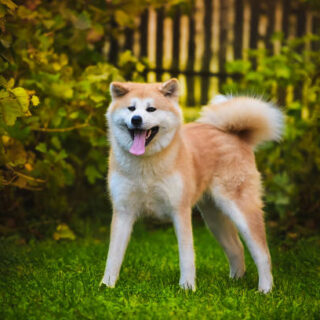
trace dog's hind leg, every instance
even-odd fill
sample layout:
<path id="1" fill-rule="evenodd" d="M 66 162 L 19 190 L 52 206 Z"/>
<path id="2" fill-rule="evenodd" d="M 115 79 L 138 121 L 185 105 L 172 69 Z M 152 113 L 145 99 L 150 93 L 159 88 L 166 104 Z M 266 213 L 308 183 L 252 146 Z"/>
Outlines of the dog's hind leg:
<path id="1" fill-rule="evenodd" d="M 272 290 L 273 280 L 271 272 L 271 260 L 266 238 L 263 218 L 262 205 L 258 195 L 253 192 L 255 191 L 244 190 L 236 194 L 233 194 L 229 192 L 224 192 L 219 188 L 215 187 L 213 190 L 214 199 L 216 204 L 223 212 L 227 216 L 232 220 L 240 232 L 246 244 L 257 267 L 259 276 L 259 291 L 266 293 Z"/>
<path id="2" fill-rule="evenodd" d="M 221 213 L 214 203 L 213 200 L 207 197 L 198 204 L 199 209 L 207 225 L 224 250 L 229 261 L 230 271 L 230 278 L 239 278 L 243 276 L 245 272 L 245 268 L 244 251 L 243 246 L 239 238 L 237 230 L 233 223 L 225 214 Z"/>

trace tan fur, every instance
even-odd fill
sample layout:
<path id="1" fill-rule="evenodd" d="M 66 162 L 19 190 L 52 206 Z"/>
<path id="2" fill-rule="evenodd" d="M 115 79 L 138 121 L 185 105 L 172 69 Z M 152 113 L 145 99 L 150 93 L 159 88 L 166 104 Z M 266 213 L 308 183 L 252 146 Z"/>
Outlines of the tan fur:
<path id="1" fill-rule="evenodd" d="M 256 99 L 243 97 L 233 99 L 214 105 L 205 108 L 198 122 L 188 124 L 178 127 L 173 139 L 167 147 L 151 156 L 142 156 L 137 159 L 128 154 L 128 159 L 138 163 L 137 171 L 133 173 L 139 179 L 146 179 L 146 187 L 157 181 L 162 181 L 176 172 L 182 177 L 183 183 L 181 200 L 172 218 L 182 231 L 177 231 L 178 240 L 181 245 L 181 256 L 185 255 L 183 244 L 188 242 L 192 248 L 191 209 L 197 202 L 203 201 L 205 193 L 213 198 L 223 211 L 224 200 L 231 201 L 242 214 L 249 229 L 250 236 L 266 256 L 270 264 L 270 258 L 265 235 L 261 196 L 262 190 L 260 180 L 260 175 L 256 168 L 253 147 L 260 142 L 279 138 L 283 119 L 280 111 L 264 102 Z M 119 94 L 110 107 L 109 113 L 128 105 L 131 98 L 136 97 L 140 98 L 149 97 L 153 98 L 157 109 L 170 110 L 176 117 L 180 116 L 180 112 L 176 107 L 177 95 L 165 96 L 160 83 L 155 84 L 117 83 L 117 89 L 114 94 Z M 217 224 L 220 220 L 226 234 L 217 234 L 218 239 L 225 248 L 231 264 L 236 251 L 238 264 L 240 269 L 231 271 L 237 276 L 242 276 L 244 272 L 243 257 L 243 250 L 235 229 L 234 224 L 241 228 L 241 221 L 237 222 L 232 215 L 224 218 L 217 215 Z M 109 175 L 116 172 L 124 176 L 130 175 L 130 168 L 126 168 L 118 162 L 111 147 Z M 192 280 L 180 280 L 180 284 L 185 287 L 194 287 Z M 259 288 L 265 292 L 270 290 L 270 284 L 260 286 L 259 280 Z M 214 221 L 207 220 L 209 226 L 215 234 Z M 204 206 L 206 213 L 205 218 L 208 217 L 208 210 L 211 202 Z M 252 251 L 253 256 L 257 250 L 255 246 Z M 169 89 L 176 83 L 171 81 Z M 219 192 L 215 199 L 215 192 Z"/>
<path id="2" fill-rule="evenodd" d="M 203 108 L 201 116 L 198 120 L 198 122 L 211 124 L 220 129 L 227 132 L 232 132 L 240 136 L 250 144 L 255 145 L 268 140 L 279 140 L 281 136 L 283 124 L 283 116 L 279 109 L 261 100 L 247 97 L 237 97 L 218 104 L 211 104 L 210 106 Z"/>

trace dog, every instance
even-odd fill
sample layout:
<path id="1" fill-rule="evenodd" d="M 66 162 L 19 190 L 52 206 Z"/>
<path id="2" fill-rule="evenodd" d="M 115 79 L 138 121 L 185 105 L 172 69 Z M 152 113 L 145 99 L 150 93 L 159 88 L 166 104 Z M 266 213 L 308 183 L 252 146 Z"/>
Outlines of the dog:
<path id="1" fill-rule="evenodd" d="M 146 83 L 114 82 L 109 86 L 112 99 L 106 115 L 108 124 L 110 148 L 108 183 L 113 207 L 110 242 L 105 271 L 101 283 L 111 288 L 115 286 L 134 222 L 140 215 L 153 215 L 159 218 L 171 218 L 175 229 L 179 248 L 180 276 L 179 284 L 181 288 L 195 290 L 195 260 L 191 218 L 193 205 L 197 205 L 208 227 L 221 245 L 229 261 L 231 278 L 241 278 L 245 272 L 244 249 L 238 235 L 239 231 L 249 250 L 258 270 L 259 278 L 258 290 L 266 294 L 272 289 L 273 283 L 270 255 L 266 239 L 261 197 L 262 192 L 261 179 L 255 163 L 254 148 L 264 141 L 280 139 L 284 120 L 282 112 L 272 104 L 250 97 L 227 97 L 220 95 L 204 107 L 198 121 L 183 125 L 182 112 L 178 104 L 179 94 L 179 83 L 175 78 L 162 83 Z"/>

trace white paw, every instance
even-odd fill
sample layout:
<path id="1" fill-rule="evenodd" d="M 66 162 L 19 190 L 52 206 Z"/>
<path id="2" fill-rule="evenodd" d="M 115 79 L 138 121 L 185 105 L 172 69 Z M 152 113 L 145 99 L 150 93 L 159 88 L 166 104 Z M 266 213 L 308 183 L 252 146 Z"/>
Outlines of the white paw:
<path id="1" fill-rule="evenodd" d="M 265 279 L 264 279 L 261 281 L 259 281 L 259 291 L 265 294 L 269 293 L 272 289 L 273 285 L 272 275 L 271 278 Z"/>
<path id="2" fill-rule="evenodd" d="M 195 282 L 196 281 L 192 280 L 181 279 L 179 282 L 180 287 L 185 290 L 190 290 L 195 291 L 196 289 Z"/>
<path id="3" fill-rule="evenodd" d="M 115 286 L 116 281 L 113 277 L 106 275 L 105 275 L 101 281 L 99 285 L 100 288 L 103 284 L 104 285 L 110 288 L 114 288 Z"/>

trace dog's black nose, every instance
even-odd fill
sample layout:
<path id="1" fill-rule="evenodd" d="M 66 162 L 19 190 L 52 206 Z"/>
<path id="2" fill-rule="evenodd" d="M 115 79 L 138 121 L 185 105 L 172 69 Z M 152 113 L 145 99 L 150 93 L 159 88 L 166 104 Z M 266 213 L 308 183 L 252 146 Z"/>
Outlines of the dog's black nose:
<path id="1" fill-rule="evenodd" d="M 134 126 L 140 126 L 142 123 L 142 117 L 138 115 L 136 115 L 132 117 L 131 122 Z"/>

